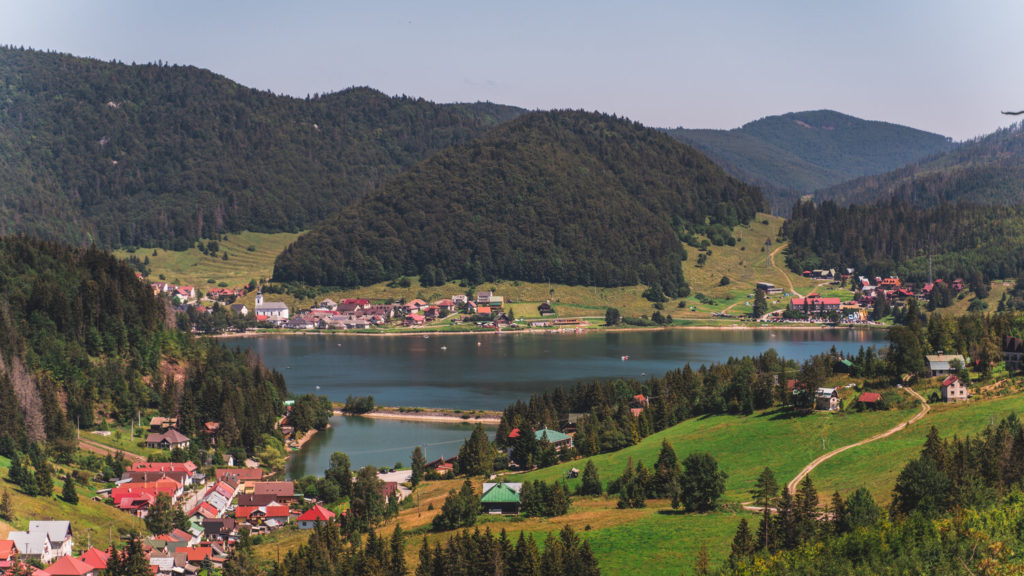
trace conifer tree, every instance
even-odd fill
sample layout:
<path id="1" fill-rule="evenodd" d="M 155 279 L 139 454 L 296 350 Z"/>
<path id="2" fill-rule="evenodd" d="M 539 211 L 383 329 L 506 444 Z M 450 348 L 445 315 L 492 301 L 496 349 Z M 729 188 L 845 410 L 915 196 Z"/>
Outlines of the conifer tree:
<path id="1" fill-rule="evenodd" d="M 744 560 L 752 556 L 756 549 L 757 545 L 751 533 L 747 520 L 744 517 L 740 522 L 733 540 L 731 549 L 730 562 L 734 564 L 739 561 Z"/>
<path id="2" fill-rule="evenodd" d="M 411 457 L 411 466 L 412 474 L 410 480 L 411 484 L 415 487 L 423 480 L 426 470 L 426 459 L 420 446 L 416 446 Z"/>
<path id="3" fill-rule="evenodd" d="M 706 545 L 702 542 L 697 554 L 694 567 L 694 574 L 698 576 L 708 576 L 710 569 L 710 557 Z"/>
<path id="4" fill-rule="evenodd" d="M 79 497 L 75 488 L 75 482 L 73 477 L 70 473 L 65 476 L 61 497 L 66 502 L 73 505 L 77 505 L 79 501 Z"/>
<path id="5" fill-rule="evenodd" d="M 592 460 L 588 460 L 583 471 L 581 483 L 579 490 L 579 495 L 601 495 L 603 490 L 598 471 L 596 466 Z"/>
<path id="6" fill-rule="evenodd" d="M 49 496 L 53 495 L 54 485 L 51 465 L 47 460 L 43 459 L 38 467 L 36 471 L 36 479 L 39 494 L 43 496 Z"/>
<path id="7" fill-rule="evenodd" d="M 0 518 L 2 518 L 10 523 L 14 520 L 13 504 L 8 490 L 5 488 L 3 493 L 0 497 Z"/>

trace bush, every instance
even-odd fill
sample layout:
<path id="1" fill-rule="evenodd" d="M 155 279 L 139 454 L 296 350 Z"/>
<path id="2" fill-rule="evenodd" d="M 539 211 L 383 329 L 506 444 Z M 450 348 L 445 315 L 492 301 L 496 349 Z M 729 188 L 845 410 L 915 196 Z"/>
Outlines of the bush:
<path id="1" fill-rule="evenodd" d="M 722 286 L 726 286 L 730 284 L 731 282 L 730 278 L 727 276 L 723 276 L 720 280 L 719 285 Z"/>

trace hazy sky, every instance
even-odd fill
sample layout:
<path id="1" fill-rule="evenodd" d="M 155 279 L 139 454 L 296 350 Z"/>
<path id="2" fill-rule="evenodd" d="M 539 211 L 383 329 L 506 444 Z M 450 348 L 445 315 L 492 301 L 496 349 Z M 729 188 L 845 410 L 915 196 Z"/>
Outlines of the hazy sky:
<path id="1" fill-rule="evenodd" d="M 579 108 L 619 114 L 655 127 L 732 128 L 763 116 L 826 107 L 863 118 L 900 123 L 962 139 L 984 134 L 1014 121 L 998 111 L 1024 108 L 1024 2 L 1013 0 L 832 1 L 749 0 L 590 2 L 476 1 L 445 2 L 366 0 L 360 2 L 135 0 L 0 0 L 0 43 L 126 62 L 162 61 L 204 67 L 248 86 L 299 96 L 366 85 L 390 94 L 406 94 L 440 102 L 487 100 L 530 108 Z"/>

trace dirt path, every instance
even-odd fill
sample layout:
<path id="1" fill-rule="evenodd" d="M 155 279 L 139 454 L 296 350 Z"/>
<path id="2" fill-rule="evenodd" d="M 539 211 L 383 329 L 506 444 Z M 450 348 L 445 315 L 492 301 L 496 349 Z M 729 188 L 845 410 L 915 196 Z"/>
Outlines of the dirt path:
<path id="1" fill-rule="evenodd" d="M 794 479 L 787 484 L 786 488 L 789 493 L 794 494 L 800 482 L 814 469 L 822 463 L 836 455 L 852 448 L 866 444 L 892 435 L 902 430 L 921 419 L 930 411 L 930 407 L 924 397 L 912 389 L 905 387 L 901 389 L 917 398 L 921 404 L 921 410 L 911 418 L 884 432 L 860 441 L 831 451 L 817 458 L 802 469 Z"/>
<path id="2" fill-rule="evenodd" d="M 109 455 L 116 455 L 119 450 L 111 447 L 88 440 L 84 438 L 80 438 L 77 445 L 80 449 L 104 456 Z M 130 461 L 137 462 L 146 462 L 146 458 L 140 455 L 124 451 L 121 451 L 121 454 Z"/>
<path id="3" fill-rule="evenodd" d="M 800 293 L 796 291 L 789 275 L 775 263 L 775 256 L 781 251 L 787 247 L 788 243 L 781 244 L 769 254 L 769 260 L 771 267 L 780 273 L 786 281 L 789 287 L 789 291 L 799 297 L 804 297 Z"/>

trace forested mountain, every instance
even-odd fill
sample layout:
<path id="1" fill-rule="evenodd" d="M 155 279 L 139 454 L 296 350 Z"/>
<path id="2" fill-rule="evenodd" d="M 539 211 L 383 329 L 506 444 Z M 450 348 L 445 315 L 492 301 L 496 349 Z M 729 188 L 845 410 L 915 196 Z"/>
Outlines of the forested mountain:
<path id="1" fill-rule="evenodd" d="M 891 197 L 922 207 L 934 206 L 943 202 L 952 203 L 963 201 L 979 204 L 1011 205 L 1024 203 L 1024 123 L 1019 123 L 985 136 L 963 143 L 950 151 L 909 165 L 885 174 L 856 179 L 816 193 L 817 200 L 833 200 L 841 205 L 868 203 Z"/>
<path id="2" fill-rule="evenodd" d="M 671 129 L 666 131 L 675 138 L 699 149 L 733 176 L 763 189 L 775 213 L 786 213 L 799 196 L 861 176 L 885 172 L 952 148 L 953 144 L 943 136 L 890 123 L 863 120 L 829 110 L 818 110 L 766 117 L 732 130 Z"/>
<path id="3" fill-rule="evenodd" d="M 253 452 L 264 434 L 272 433 L 286 393 L 283 377 L 263 367 L 257 359 L 207 339 L 198 339 L 173 328 L 174 318 L 166 301 L 156 297 L 128 266 L 94 247 L 80 249 L 27 237 L 0 237 L 0 454 L 9 455 L 15 449 L 25 452 L 26 443 L 45 440 L 56 453 L 68 456 L 74 447 L 75 425 L 91 429 L 103 414 L 126 425 L 143 408 L 160 408 L 163 413 L 179 416 L 179 430 L 191 436 L 205 421 L 217 421 L 230 431 L 224 444 Z"/>
<path id="4" fill-rule="evenodd" d="M 932 273 L 935 278 L 969 278 L 977 271 L 986 280 L 1015 277 L 1024 269 L 1024 208 L 969 204 L 942 204 L 932 207 L 921 207 L 902 199 L 892 198 L 874 204 L 841 206 L 829 200 L 818 204 L 802 202 L 794 206 L 791 219 L 784 224 L 782 233 L 790 240 L 788 264 L 795 272 L 816 268 L 855 267 L 858 273 L 869 276 L 895 274 L 906 280 L 925 281 L 929 278 L 929 256 L 932 261 Z"/>
<path id="5" fill-rule="evenodd" d="M 429 279 L 466 278 L 472 285 L 490 278 L 598 286 L 660 284 L 667 295 L 687 293 L 679 262 L 686 256 L 679 239 L 696 231 L 726 230 L 750 219 L 765 206 L 760 191 L 731 178 L 698 152 L 657 131 L 617 117 L 572 111 L 530 113 L 498 128 L 471 143 L 448 149 L 387 182 L 380 193 L 367 197 L 300 238 L 277 258 L 274 275 L 275 280 L 350 287 L 419 274 Z"/>
<path id="6" fill-rule="evenodd" d="M 228 231 L 292 231 L 308 227 L 355 199 L 376 190 L 382 181 L 440 149 L 473 138 L 493 126 L 518 116 L 523 110 L 486 103 L 442 105 L 407 97 L 390 97 L 365 87 L 299 99 L 247 88 L 204 69 L 162 64 L 126 65 L 39 51 L 0 47 L 0 233 L 25 233 L 77 243 L 94 240 L 102 246 L 156 245 L 183 249 L 190 241 Z"/>

